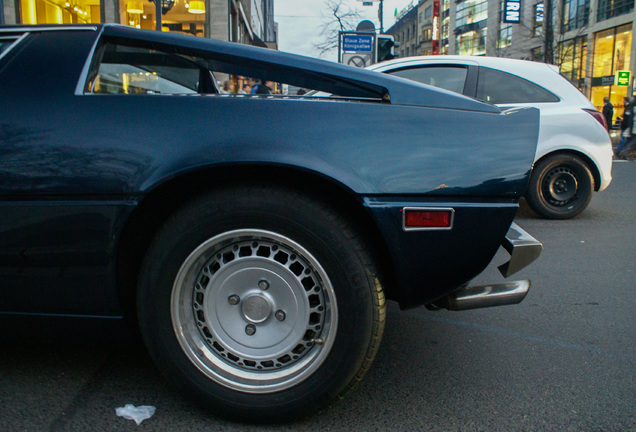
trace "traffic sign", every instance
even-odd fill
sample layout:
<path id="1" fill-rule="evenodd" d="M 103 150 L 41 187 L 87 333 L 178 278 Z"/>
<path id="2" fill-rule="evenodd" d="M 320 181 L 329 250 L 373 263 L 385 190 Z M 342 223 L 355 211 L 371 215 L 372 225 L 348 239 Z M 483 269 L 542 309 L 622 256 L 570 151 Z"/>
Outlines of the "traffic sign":
<path id="1" fill-rule="evenodd" d="M 372 64 L 371 58 L 371 54 L 357 53 L 343 53 L 342 63 L 345 64 L 356 67 L 363 68 Z"/>
<path id="2" fill-rule="evenodd" d="M 349 52 L 362 52 L 369 53 L 373 51 L 373 35 L 348 34 L 342 35 L 342 50 Z"/>

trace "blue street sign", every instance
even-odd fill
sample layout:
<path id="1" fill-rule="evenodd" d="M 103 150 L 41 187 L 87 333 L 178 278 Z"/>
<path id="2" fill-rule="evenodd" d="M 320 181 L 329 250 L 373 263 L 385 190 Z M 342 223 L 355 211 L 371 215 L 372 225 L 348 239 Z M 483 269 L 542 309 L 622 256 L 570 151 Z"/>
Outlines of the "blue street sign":
<path id="1" fill-rule="evenodd" d="M 373 48 L 373 36 L 369 35 L 343 35 L 342 48 L 343 51 L 366 52 L 372 52 Z"/>

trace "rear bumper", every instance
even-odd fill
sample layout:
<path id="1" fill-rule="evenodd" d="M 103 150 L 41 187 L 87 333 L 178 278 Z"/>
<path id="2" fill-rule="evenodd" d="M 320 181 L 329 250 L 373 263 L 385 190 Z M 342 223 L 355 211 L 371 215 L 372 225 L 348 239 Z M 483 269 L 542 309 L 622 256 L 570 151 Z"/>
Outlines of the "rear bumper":
<path id="1" fill-rule="evenodd" d="M 506 282 L 485 285 L 464 287 L 431 304 L 426 306 L 430 309 L 438 309 L 443 308 L 457 311 L 488 307 L 516 304 L 521 302 L 528 293 L 530 286 L 530 280 Z M 508 277 L 529 265 L 541 254 L 543 248 L 542 244 L 513 222 L 502 244 L 510 255 L 510 260 L 498 268 L 504 277 Z"/>
<path id="2" fill-rule="evenodd" d="M 504 240 L 502 245 L 510 255 L 510 260 L 503 265 L 499 266 L 499 270 L 504 277 L 508 277 L 516 273 L 530 264 L 539 257 L 543 249 L 543 245 L 515 223 L 512 223 Z"/>

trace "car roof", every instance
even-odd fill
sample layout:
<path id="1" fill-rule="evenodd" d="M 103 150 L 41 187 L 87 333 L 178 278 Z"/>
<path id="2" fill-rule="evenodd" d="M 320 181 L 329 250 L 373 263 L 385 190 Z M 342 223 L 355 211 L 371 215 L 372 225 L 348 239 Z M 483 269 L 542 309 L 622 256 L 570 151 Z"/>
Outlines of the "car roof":
<path id="1" fill-rule="evenodd" d="M 576 87 L 560 74 L 556 66 L 534 61 L 522 60 L 498 57 L 455 55 L 437 55 L 435 56 L 419 56 L 400 58 L 372 65 L 368 69 L 384 72 L 398 68 L 436 64 L 451 64 L 480 66 L 500 70 L 518 76 L 541 86 L 555 94 L 565 102 L 593 108 L 591 103 Z"/>

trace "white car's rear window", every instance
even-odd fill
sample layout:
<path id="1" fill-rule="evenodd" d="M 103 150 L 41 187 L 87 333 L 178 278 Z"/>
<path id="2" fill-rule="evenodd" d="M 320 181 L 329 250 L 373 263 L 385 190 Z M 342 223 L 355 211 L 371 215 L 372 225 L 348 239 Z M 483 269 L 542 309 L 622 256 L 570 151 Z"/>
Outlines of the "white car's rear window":
<path id="1" fill-rule="evenodd" d="M 493 104 L 522 103 L 550 103 L 559 102 L 560 99 L 552 93 L 544 88 L 525 79 L 508 73 L 493 69 L 481 67 L 479 73 L 476 98 L 485 102 Z"/>

